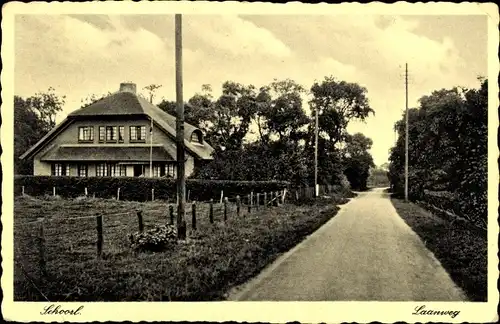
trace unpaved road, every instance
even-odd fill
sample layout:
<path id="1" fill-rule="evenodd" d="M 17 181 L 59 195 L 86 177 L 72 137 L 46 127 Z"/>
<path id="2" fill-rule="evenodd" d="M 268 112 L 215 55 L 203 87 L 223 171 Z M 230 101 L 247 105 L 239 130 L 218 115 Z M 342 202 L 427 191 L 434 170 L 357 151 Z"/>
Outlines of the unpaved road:
<path id="1" fill-rule="evenodd" d="M 279 301 L 454 301 L 465 300 L 464 294 L 452 281 L 447 273 L 419 238 L 398 215 L 391 203 L 387 194 L 380 188 L 362 193 L 343 207 L 336 216 L 305 240 L 268 267 L 252 281 L 236 289 L 229 294 L 228 300 Z"/>

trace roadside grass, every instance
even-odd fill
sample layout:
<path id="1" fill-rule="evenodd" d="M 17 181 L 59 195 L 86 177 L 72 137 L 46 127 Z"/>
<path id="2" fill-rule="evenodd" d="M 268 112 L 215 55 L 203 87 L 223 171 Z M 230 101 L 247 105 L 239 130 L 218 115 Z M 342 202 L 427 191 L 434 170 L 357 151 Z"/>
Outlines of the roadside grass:
<path id="1" fill-rule="evenodd" d="M 433 253 L 450 275 L 456 284 L 462 288 L 471 301 L 487 301 L 487 239 L 485 234 L 461 224 L 456 223 L 452 224 L 448 221 L 440 218 L 420 207 L 412 203 L 407 203 L 399 199 L 391 198 L 391 201 L 398 213 L 411 228 L 418 234 L 429 250 Z"/>
<path id="2" fill-rule="evenodd" d="M 38 199 L 30 197 L 16 197 L 14 209 L 14 245 L 15 249 L 14 296 L 15 301 L 54 301 L 196 301 L 223 300 L 228 290 L 249 280 L 282 253 L 290 249 L 334 216 L 338 210 L 337 204 L 346 203 L 346 199 L 338 196 L 327 199 L 320 199 L 313 204 L 294 205 L 286 204 L 276 207 L 254 209 L 249 215 L 246 206 L 242 206 L 240 217 L 236 216 L 235 205 L 230 203 L 227 222 L 223 222 L 222 205 L 214 203 L 214 224 L 210 224 L 208 216 L 208 204 L 197 204 L 197 231 L 191 230 L 191 207 L 187 205 L 186 220 L 188 227 L 188 238 L 178 243 L 175 248 L 162 252 L 137 252 L 130 249 L 129 235 L 138 230 L 138 220 L 135 210 L 142 210 L 145 229 L 169 222 L 168 203 L 160 201 L 142 203 L 138 202 L 97 199 Z M 66 219 L 96 215 L 103 212 L 103 257 L 96 259 L 96 218 Z M 47 276 L 41 275 L 39 267 L 39 223 L 35 221 L 40 217 L 44 217 L 45 256 Z M 120 215 L 106 215 L 128 213 Z"/>

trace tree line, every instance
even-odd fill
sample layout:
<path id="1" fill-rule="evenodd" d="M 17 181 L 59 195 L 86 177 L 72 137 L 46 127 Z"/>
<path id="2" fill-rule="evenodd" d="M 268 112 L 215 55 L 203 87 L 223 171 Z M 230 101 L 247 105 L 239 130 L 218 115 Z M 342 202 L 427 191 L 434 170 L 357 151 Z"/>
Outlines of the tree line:
<path id="1" fill-rule="evenodd" d="M 485 223 L 487 215 L 487 177 L 488 83 L 486 79 L 479 78 L 480 86 L 476 89 L 470 89 L 457 87 L 435 91 L 419 99 L 419 106 L 408 110 L 409 144 L 409 197 L 415 200 L 428 200 L 430 194 L 438 192 L 442 193 L 440 201 L 444 205 L 479 222 Z M 393 191 L 401 196 L 404 192 L 405 130 L 405 113 L 395 126 L 398 136 L 396 145 L 391 149 L 389 175 Z"/>
<path id="2" fill-rule="evenodd" d="M 214 147 L 214 160 L 195 171 L 193 177 L 205 179 L 246 180 L 287 180 L 296 185 L 312 185 L 314 181 L 315 112 L 318 111 L 318 183 L 323 184 L 349 184 L 355 189 L 365 189 L 370 168 L 374 166 L 373 160 L 368 151 L 372 145 L 372 140 L 359 133 L 348 135 L 347 126 L 354 120 L 363 121 L 375 112 L 368 103 L 367 89 L 355 83 L 351 83 L 329 76 L 315 83 L 308 89 L 291 79 L 275 80 L 269 84 L 258 87 L 230 81 L 223 82 L 221 96 L 214 97 L 211 85 L 205 85 L 185 103 L 185 121 L 202 129 L 206 141 Z M 32 161 L 19 161 L 18 157 L 54 126 L 55 113 L 61 111 L 65 97 L 58 97 L 51 88 L 45 93 L 39 93 L 29 98 L 15 97 L 16 174 L 32 174 Z M 163 99 L 156 106 L 175 116 L 176 112 L 175 102 Z M 148 93 L 144 96 L 152 101 L 161 85 L 152 84 L 144 88 Z M 90 104 L 103 97 L 93 94 L 82 100 L 82 107 Z M 310 108 L 310 114 L 305 111 L 306 100 Z"/>

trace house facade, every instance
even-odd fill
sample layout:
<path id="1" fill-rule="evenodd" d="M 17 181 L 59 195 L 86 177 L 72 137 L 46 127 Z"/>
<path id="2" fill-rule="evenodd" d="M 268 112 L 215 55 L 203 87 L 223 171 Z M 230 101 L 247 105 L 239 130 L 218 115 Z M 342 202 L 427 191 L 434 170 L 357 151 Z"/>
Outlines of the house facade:
<path id="1" fill-rule="evenodd" d="M 176 177 L 176 150 L 175 117 L 165 112 L 136 93 L 136 85 L 132 83 L 121 83 L 119 91 L 89 105 L 73 112 L 19 158 L 24 159 L 33 159 L 35 175 L 74 176 L 86 177 L 95 176 L 115 176 Z M 189 124 L 184 124 L 185 167 L 186 177 L 192 174 L 195 167 L 211 160 L 213 149 L 204 139 L 201 130 Z"/>

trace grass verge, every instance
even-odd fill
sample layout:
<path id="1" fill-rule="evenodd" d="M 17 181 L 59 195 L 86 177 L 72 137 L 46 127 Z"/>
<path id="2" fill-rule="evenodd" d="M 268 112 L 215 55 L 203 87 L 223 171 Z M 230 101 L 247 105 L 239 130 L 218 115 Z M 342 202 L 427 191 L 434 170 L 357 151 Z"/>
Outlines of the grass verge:
<path id="1" fill-rule="evenodd" d="M 429 250 L 433 253 L 450 275 L 456 284 L 462 288 L 471 301 L 487 301 L 487 242 L 486 235 L 472 228 L 469 228 L 462 224 L 452 224 L 448 221 L 440 218 L 420 207 L 412 203 L 407 203 L 399 199 L 391 198 L 392 203 L 399 214 L 410 227 L 418 234 Z"/>
<path id="2" fill-rule="evenodd" d="M 14 292 L 15 300 L 34 301 L 45 300 L 42 294 L 51 301 L 197 301 L 222 300 L 228 290 L 249 280 L 282 253 L 290 249 L 334 216 L 338 210 L 337 204 L 345 203 L 345 199 L 338 197 L 318 201 L 311 205 L 283 205 L 249 212 L 242 207 L 240 216 L 236 217 L 235 206 L 231 204 L 227 222 L 223 221 L 220 205 L 214 206 L 214 224 L 209 223 L 206 206 L 197 205 L 197 231 L 191 230 L 189 209 L 186 218 L 188 225 L 188 238 L 173 249 L 158 253 L 136 252 L 130 249 L 128 235 L 137 230 L 136 209 L 142 210 L 146 229 L 151 226 L 167 223 L 168 209 L 164 202 L 144 203 L 97 199 L 82 200 L 19 198 L 15 203 L 14 238 L 15 251 Z M 71 218 L 97 214 L 105 210 L 125 214 L 104 217 L 104 238 L 103 259 L 96 259 L 96 222 L 94 218 L 66 220 Z M 28 224 L 38 217 L 46 217 L 44 254 L 46 260 L 47 276 L 41 275 L 39 267 L 37 224 Z"/>

